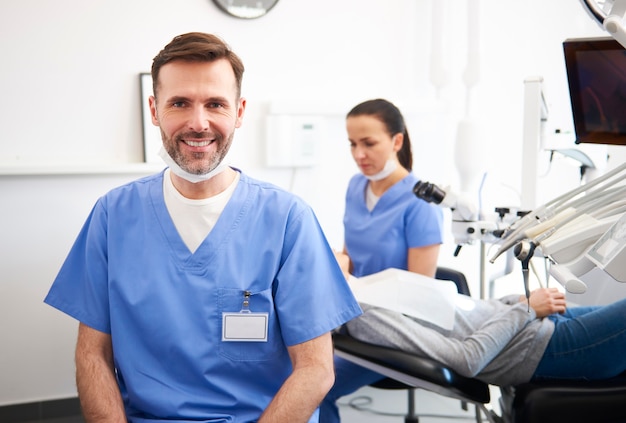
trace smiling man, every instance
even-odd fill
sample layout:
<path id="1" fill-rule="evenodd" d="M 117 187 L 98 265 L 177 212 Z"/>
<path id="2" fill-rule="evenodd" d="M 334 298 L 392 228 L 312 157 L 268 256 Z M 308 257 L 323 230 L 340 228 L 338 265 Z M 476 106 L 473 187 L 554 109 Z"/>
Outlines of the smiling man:
<path id="1" fill-rule="evenodd" d="M 243 119 L 246 101 L 240 94 L 244 65 L 222 40 L 210 34 L 192 33 L 176 36 L 154 59 L 152 69 L 154 96 L 149 99 L 153 124 L 160 126 L 163 142 L 161 156 L 168 166 L 164 171 L 111 190 L 98 200 L 44 301 L 79 320 L 76 360 L 77 387 L 86 422 L 263 422 L 318 422 L 317 407 L 334 382 L 331 330 L 361 313 L 311 208 L 295 196 L 275 186 L 254 179 L 222 162 Z"/>

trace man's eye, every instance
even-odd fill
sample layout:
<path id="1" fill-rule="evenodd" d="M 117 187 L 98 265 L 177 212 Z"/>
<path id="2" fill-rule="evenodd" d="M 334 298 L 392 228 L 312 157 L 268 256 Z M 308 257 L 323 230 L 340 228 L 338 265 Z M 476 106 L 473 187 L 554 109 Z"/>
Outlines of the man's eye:
<path id="1" fill-rule="evenodd" d="M 209 103 L 208 106 L 210 108 L 220 108 L 224 106 L 222 104 L 217 102 L 212 102 L 214 103 Z"/>
<path id="2" fill-rule="evenodd" d="M 175 102 L 171 105 L 176 108 L 184 107 L 185 103 L 181 101 L 177 101 L 179 102 Z"/>

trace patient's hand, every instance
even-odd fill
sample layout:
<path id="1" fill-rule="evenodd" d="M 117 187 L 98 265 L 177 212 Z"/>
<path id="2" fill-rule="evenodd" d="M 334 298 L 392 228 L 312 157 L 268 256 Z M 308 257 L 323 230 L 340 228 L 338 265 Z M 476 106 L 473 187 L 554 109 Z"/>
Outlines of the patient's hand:
<path id="1" fill-rule="evenodd" d="M 350 259 L 348 255 L 342 252 L 338 251 L 334 251 L 335 257 L 343 273 L 346 280 L 348 280 L 350 276 L 349 270 L 350 266 Z"/>
<path id="2" fill-rule="evenodd" d="M 530 297 L 530 305 L 535 311 L 538 318 L 542 318 L 555 313 L 564 313 L 566 308 L 566 303 L 565 294 L 561 292 L 556 288 L 540 288 L 531 292 Z M 526 298 L 522 295 L 521 301 L 526 302 Z"/>

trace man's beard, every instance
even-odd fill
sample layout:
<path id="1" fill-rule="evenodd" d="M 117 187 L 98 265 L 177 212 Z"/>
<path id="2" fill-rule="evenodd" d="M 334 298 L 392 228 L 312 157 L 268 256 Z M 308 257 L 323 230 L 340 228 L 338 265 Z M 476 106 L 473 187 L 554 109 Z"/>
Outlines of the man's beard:
<path id="1" fill-rule="evenodd" d="M 164 139 L 164 146 L 167 152 L 174 161 L 185 171 L 191 174 L 200 175 L 206 174 L 217 168 L 227 154 L 233 138 L 234 133 L 231 133 L 226 142 L 222 136 L 218 134 L 213 135 L 203 132 L 187 132 L 182 134 L 176 135 L 173 141 L 170 139 L 165 139 L 165 135 L 161 132 Z M 193 139 L 214 138 L 212 142 L 217 145 L 217 149 L 213 153 L 197 152 L 193 152 L 187 155 L 183 154 L 180 148 L 183 139 Z"/>

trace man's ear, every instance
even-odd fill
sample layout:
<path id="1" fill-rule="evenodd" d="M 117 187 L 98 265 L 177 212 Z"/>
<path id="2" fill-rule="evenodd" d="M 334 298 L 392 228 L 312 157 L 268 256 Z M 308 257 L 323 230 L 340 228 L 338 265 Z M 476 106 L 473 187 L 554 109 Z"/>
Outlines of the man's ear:
<path id="1" fill-rule="evenodd" d="M 235 128 L 239 128 L 242 124 L 242 122 L 245 110 L 246 104 L 246 99 L 242 97 L 239 100 L 237 108 L 237 116 L 235 126 Z"/>
<path id="2" fill-rule="evenodd" d="M 156 104 L 156 100 L 154 96 L 150 96 L 148 100 L 149 102 L 149 106 L 151 118 L 153 125 L 158 126 L 159 126 L 158 115 L 157 116 Z"/>

